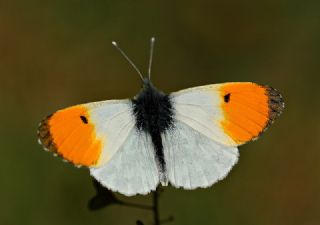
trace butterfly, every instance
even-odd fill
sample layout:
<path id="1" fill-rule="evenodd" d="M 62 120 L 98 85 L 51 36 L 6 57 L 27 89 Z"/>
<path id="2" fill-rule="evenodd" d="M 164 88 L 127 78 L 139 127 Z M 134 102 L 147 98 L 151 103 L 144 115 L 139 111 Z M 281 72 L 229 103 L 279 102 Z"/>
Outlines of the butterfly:
<path id="1" fill-rule="evenodd" d="M 156 189 L 160 183 L 164 186 L 169 184 L 186 189 L 204 188 L 209 187 L 226 176 L 238 160 L 239 154 L 237 147 L 245 143 L 258 138 L 274 121 L 284 109 L 284 102 L 279 92 L 271 87 L 249 82 L 238 82 L 215 84 L 190 88 L 168 94 L 159 91 L 151 82 L 151 66 L 155 39 L 151 38 L 151 42 L 148 75 L 145 79 L 139 70 L 115 42 L 113 44 L 141 76 L 143 88 L 133 99 L 103 101 L 77 105 L 60 110 L 45 118 L 39 125 L 38 134 L 39 141 L 43 147 L 75 165 L 88 167 L 92 176 L 105 187 L 128 196 L 139 194 L 146 194 Z"/>

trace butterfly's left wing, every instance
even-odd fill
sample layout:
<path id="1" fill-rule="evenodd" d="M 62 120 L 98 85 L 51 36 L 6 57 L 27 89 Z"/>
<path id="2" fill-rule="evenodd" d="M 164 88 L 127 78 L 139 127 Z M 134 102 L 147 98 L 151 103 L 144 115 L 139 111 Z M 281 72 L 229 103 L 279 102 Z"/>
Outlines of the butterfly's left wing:
<path id="1" fill-rule="evenodd" d="M 126 195 L 146 194 L 155 189 L 159 182 L 159 175 L 153 152 L 152 142 L 149 134 L 139 131 L 135 126 L 135 119 L 133 114 L 132 103 L 130 100 L 110 100 L 106 101 L 77 105 L 57 111 L 41 122 L 38 132 L 39 139 L 42 145 L 47 149 L 61 156 L 66 160 L 76 165 L 89 166 L 91 175 L 100 182 L 103 186 Z"/>
<path id="2" fill-rule="evenodd" d="M 174 126 L 162 135 L 163 145 L 169 180 L 174 186 L 192 189 L 199 187 L 207 187 L 225 177 L 237 161 L 238 157 L 238 151 L 237 146 L 256 138 L 267 128 L 282 111 L 284 106 L 281 96 L 277 91 L 269 87 L 247 82 L 248 83 L 230 83 L 210 85 L 192 88 L 173 93 L 170 95 L 174 110 Z"/>
<path id="3" fill-rule="evenodd" d="M 114 191 L 117 191 L 125 195 L 130 196 L 138 194 L 146 194 L 155 189 L 159 183 L 159 174 L 154 155 L 152 142 L 149 134 L 139 130 L 134 127 L 130 132 L 124 143 L 122 144 L 117 152 L 109 162 L 99 167 L 90 168 L 90 174 L 94 177 L 104 186 Z"/>

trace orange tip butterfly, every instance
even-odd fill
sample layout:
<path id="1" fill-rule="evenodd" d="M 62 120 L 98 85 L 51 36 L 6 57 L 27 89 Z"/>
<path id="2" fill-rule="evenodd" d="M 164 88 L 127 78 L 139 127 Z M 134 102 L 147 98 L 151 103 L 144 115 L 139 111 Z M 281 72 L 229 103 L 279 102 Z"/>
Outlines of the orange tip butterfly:
<path id="1" fill-rule="evenodd" d="M 43 147 L 75 165 L 88 167 L 92 176 L 107 188 L 121 193 L 128 196 L 139 194 L 146 194 L 156 189 L 160 182 L 164 186 L 169 184 L 187 189 L 204 188 L 209 187 L 226 176 L 238 160 L 239 155 L 237 146 L 257 138 L 280 115 L 284 108 L 284 102 L 279 92 L 271 87 L 248 82 L 241 82 L 214 84 L 191 88 L 168 94 L 159 91 L 151 82 L 151 66 L 155 39 L 151 38 L 148 78 L 144 78 L 139 70 L 114 41 L 112 43 L 140 75 L 144 87 L 133 99 L 117 100 L 109 100 L 78 105 L 57 111 L 43 120 L 40 124 L 38 131 L 39 140 Z"/>

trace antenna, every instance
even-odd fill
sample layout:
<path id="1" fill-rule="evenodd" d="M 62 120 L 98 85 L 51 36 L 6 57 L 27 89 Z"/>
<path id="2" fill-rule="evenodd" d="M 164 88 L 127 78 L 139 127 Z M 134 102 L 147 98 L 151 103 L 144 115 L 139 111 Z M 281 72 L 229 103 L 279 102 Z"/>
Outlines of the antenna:
<path id="1" fill-rule="evenodd" d="M 149 60 L 148 73 L 149 81 L 151 78 L 151 70 L 152 64 L 153 54 L 155 39 L 153 36 L 150 41 L 150 53 Z"/>
<path id="2" fill-rule="evenodd" d="M 115 41 L 112 41 L 112 45 L 118 50 L 131 65 L 137 72 L 142 80 L 144 80 L 144 79 L 141 72 L 140 71 L 137 67 L 130 59 L 123 51 L 118 45 Z"/>

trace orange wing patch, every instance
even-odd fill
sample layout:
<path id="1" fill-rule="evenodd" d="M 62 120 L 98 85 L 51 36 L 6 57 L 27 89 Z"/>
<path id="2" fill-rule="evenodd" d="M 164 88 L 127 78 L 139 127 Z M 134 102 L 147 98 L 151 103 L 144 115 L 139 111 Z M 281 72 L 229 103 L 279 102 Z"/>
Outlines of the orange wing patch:
<path id="1" fill-rule="evenodd" d="M 47 149 L 60 155 L 65 159 L 77 165 L 91 166 L 96 164 L 100 156 L 102 145 L 101 141 L 96 137 L 94 124 L 90 123 L 90 117 L 87 108 L 83 104 L 58 111 L 41 122 L 39 129 L 38 135 L 42 145 Z"/>
<path id="2" fill-rule="evenodd" d="M 225 118 L 220 122 L 225 132 L 239 145 L 258 137 L 280 114 L 284 108 L 284 104 L 281 96 L 279 92 L 267 86 L 263 86 L 247 82 L 249 83 L 228 83 L 221 86 L 220 92 L 223 100 L 221 104 Z"/>

